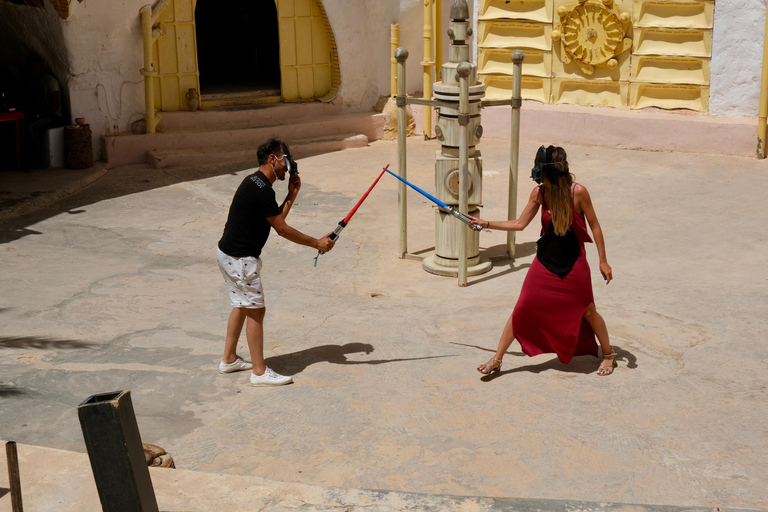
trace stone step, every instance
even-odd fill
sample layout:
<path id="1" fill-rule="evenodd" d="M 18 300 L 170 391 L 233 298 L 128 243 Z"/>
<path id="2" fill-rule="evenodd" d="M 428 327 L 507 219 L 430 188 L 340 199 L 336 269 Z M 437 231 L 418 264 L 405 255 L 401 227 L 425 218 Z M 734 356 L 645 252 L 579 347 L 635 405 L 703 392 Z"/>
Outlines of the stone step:
<path id="1" fill-rule="evenodd" d="M 290 143 L 294 141 L 322 136 L 336 136 L 353 133 L 365 135 L 370 140 L 382 139 L 385 120 L 385 115 L 374 112 L 304 118 L 293 118 L 286 121 L 261 126 L 227 127 L 210 126 L 193 130 L 150 134 L 112 136 L 104 138 L 104 154 L 108 165 L 114 166 L 143 163 L 147 160 L 147 152 L 153 151 L 208 148 L 208 149 L 237 147 L 254 149 L 269 137 L 277 137 Z"/>
<path id="2" fill-rule="evenodd" d="M 251 145 L 246 146 L 233 146 L 181 149 L 153 150 L 147 152 L 147 164 L 157 169 L 162 169 L 223 164 L 228 163 L 253 162 L 255 168 L 257 164 L 257 148 Z M 368 136 L 361 134 L 348 133 L 342 134 L 290 141 L 290 146 L 293 157 L 297 159 L 350 148 L 364 147 L 368 145 Z"/>
<path id="3" fill-rule="evenodd" d="M 288 119 L 310 118 L 341 115 L 343 106 L 329 103 L 313 102 L 311 103 L 288 103 L 270 104 L 255 106 L 222 107 L 200 110 L 193 112 L 184 111 L 160 113 L 162 120 L 158 128 L 167 133 L 179 131 L 194 131 L 198 129 L 214 129 L 240 127 L 252 127 L 278 124 Z"/>

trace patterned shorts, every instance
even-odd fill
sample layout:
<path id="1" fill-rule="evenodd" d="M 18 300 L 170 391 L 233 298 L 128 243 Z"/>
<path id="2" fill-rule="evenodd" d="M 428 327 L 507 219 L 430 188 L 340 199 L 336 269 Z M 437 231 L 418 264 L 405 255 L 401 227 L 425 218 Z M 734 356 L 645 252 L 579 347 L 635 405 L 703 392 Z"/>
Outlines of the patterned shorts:
<path id="1" fill-rule="evenodd" d="M 262 264 L 261 258 L 248 257 L 236 258 L 228 255 L 217 248 L 217 259 L 219 267 L 225 280 L 232 307 L 239 308 L 253 308 L 257 309 L 265 307 L 264 295 L 260 275 Z"/>

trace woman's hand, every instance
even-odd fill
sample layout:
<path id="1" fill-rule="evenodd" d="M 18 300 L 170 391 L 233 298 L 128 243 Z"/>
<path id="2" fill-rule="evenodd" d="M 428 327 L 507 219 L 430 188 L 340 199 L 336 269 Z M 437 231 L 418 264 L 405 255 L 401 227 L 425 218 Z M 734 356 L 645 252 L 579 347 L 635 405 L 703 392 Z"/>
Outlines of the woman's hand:
<path id="1" fill-rule="evenodd" d="M 489 221 L 474 217 L 470 215 L 466 216 L 471 220 L 472 224 L 470 225 L 472 229 L 476 231 L 480 231 L 480 229 L 486 229 L 490 225 Z M 479 230 L 476 226 L 481 226 Z"/>
<path id="2" fill-rule="evenodd" d="M 603 277 L 606 281 L 606 284 L 609 284 L 612 279 L 612 269 L 608 263 L 606 262 L 600 262 L 599 267 L 600 271 Z"/>

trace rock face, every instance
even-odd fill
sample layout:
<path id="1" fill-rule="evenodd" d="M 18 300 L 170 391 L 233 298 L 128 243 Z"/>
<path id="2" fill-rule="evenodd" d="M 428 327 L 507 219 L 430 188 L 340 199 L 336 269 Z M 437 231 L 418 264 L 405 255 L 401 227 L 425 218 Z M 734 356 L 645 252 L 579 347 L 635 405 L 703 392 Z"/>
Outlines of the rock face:
<path id="1" fill-rule="evenodd" d="M 394 98 L 390 98 L 384 107 L 383 112 L 386 116 L 386 120 L 384 130 L 384 140 L 393 140 L 397 139 L 397 107 Z M 406 108 L 406 132 L 407 136 L 413 136 L 415 132 L 415 121 L 410 104 Z"/>
<path id="2" fill-rule="evenodd" d="M 149 467 L 162 467 L 175 469 L 175 464 L 172 457 L 162 448 L 152 444 L 142 443 L 146 462 Z"/>

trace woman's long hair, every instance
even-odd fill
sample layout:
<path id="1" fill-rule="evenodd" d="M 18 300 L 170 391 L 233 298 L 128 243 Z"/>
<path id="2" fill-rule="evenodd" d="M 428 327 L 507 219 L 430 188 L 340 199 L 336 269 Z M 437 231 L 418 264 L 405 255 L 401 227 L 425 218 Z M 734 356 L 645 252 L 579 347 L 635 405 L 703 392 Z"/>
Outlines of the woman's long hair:
<path id="1" fill-rule="evenodd" d="M 549 192 L 550 202 L 547 206 L 551 214 L 554 231 L 559 237 L 565 235 L 572 223 L 573 200 L 571 193 L 571 186 L 575 177 L 570 173 L 565 150 L 561 147 L 555 147 L 552 153 L 551 164 L 544 167 L 544 186 L 545 192 Z"/>

